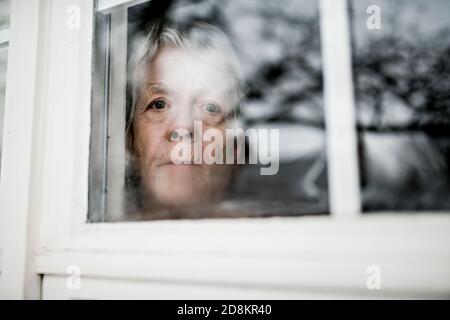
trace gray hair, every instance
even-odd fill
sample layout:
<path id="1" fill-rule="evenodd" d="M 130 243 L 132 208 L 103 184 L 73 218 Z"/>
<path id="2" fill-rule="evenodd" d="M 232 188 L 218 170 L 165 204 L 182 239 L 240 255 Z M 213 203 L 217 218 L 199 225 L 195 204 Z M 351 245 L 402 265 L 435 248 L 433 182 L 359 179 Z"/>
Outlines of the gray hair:
<path id="1" fill-rule="evenodd" d="M 189 28 L 183 29 L 170 24 L 166 22 L 160 22 L 153 25 L 148 33 L 138 35 L 134 40 L 130 58 L 128 64 L 129 69 L 128 84 L 128 93 L 126 134 L 128 136 L 133 120 L 140 93 L 141 87 L 145 80 L 148 65 L 157 53 L 159 49 L 170 46 L 174 47 L 201 50 L 209 49 L 220 55 L 225 61 L 231 75 L 235 81 L 237 102 L 233 107 L 234 114 L 236 118 L 245 95 L 245 86 L 241 72 L 240 65 L 232 47 L 226 35 L 216 27 L 205 23 L 195 23 Z"/>

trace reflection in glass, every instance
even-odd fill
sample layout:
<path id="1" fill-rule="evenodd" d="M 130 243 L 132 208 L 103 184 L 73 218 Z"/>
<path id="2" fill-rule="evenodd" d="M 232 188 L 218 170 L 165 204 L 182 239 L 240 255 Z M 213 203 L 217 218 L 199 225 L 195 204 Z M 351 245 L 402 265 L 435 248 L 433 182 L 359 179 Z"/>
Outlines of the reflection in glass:
<path id="1" fill-rule="evenodd" d="M 354 44 L 354 65 L 356 97 L 357 101 L 363 199 L 363 206 L 366 211 L 387 210 L 438 210 L 450 208 L 450 173 L 450 20 L 447 15 L 450 10 L 450 2 L 445 0 L 435 0 L 361 1 L 351 1 L 353 18 L 352 29 Z M 378 7 L 380 15 L 379 28 L 370 19 Z"/>
<path id="2" fill-rule="evenodd" d="M 11 1 L 9 0 L 0 0 L 0 31 L 3 30 L 8 29 L 10 24 L 10 9 Z"/>

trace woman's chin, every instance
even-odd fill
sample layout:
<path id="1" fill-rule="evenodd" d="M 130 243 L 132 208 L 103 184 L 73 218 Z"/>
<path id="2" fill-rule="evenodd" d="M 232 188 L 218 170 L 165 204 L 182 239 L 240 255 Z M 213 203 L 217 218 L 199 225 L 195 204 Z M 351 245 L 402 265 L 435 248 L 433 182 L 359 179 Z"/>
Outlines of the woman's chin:
<path id="1" fill-rule="evenodd" d="M 206 183 L 208 180 L 203 179 L 204 172 L 200 166 L 190 165 L 164 165 L 166 166 L 159 167 L 156 175 L 149 184 L 149 188 L 155 200 L 161 205 L 170 207 L 179 208 L 197 206 L 210 201 L 211 199 L 211 187 Z"/>

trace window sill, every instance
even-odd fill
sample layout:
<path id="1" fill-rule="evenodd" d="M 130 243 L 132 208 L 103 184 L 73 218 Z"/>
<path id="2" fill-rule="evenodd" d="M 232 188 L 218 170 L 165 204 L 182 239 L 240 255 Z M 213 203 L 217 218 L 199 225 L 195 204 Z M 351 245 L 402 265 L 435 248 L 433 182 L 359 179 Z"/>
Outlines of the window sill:
<path id="1" fill-rule="evenodd" d="M 339 220 L 327 217 L 280 218 L 190 221 L 170 221 L 85 225 L 73 233 L 68 242 L 58 247 L 42 247 L 35 256 L 35 265 L 37 273 L 47 275 L 65 276 L 68 265 L 76 265 L 80 267 L 82 278 L 113 279 L 235 286 L 265 287 L 292 292 L 311 291 L 368 294 L 366 283 L 368 276 L 367 267 L 373 265 L 380 266 L 382 289 L 373 295 L 392 297 L 450 297 L 450 233 L 450 217 L 443 214 L 433 214 L 401 215 L 385 214 L 364 216 L 358 219 Z"/>

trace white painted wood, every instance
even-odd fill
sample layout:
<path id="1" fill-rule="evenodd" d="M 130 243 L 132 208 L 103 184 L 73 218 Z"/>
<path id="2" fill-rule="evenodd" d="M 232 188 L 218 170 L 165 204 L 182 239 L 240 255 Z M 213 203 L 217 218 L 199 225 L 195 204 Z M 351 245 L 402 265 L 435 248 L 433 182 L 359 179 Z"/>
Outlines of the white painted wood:
<path id="1" fill-rule="evenodd" d="M 6 105 L 3 171 L 0 189 L 0 210 L 4 216 L 1 224 L 4 247 L 3 252 L 3 270 L 1 280 L 1 292 L 3 298 L 38 298 L 40 294 L 40 278 L 33 268 L 32 254 L 39 249 L 40 240 L 58 241 L 61 234 L 68 234 L 70 228 L 73 210 L 79 209 L 84 215 L 78 223 L 86 221 L 87 205 L 83 199 L 87 197 L 87 169 L 90 121 L 90 77 L 93 1 L 49 0 L 31 1 L 14 1 L 12 7 L 10 56 Z M 77 4 L 81 10 L 81 29 L 67 28 L 67 7 Z M 78 173 L 77 179 L 72 177 Z"/>
<path id="2" fill-rule="evenodd" d="M 271 287 L 259 286 L 246 286 L 212 285 L 205 284 L 144 281 L 138 281 L 118 279 L 86 278 L 81 279 L 79 290 L 70 290 L 67 285 L 67 277 L 55 276 L 44 276 L 43 287 L 43 299 L 51 300 L 70 299 L 146 299 L 159 300 L 163 299 L 186 300 L 192 299 L 223 300 L 234 300 L 238 299 L 251 300 L 306 299 L 379 299 L 383 298 L 392 299 L 419 298 L 420 296 L 398 294 L 394 295 L 384 295 L 379 291 L 371 291 L 367 290 L 363 292 L 331 289 L 325 290 L 314 290 L 310 288 L 291 289 L 289 290 Z"/>
<path id="3" fill-rule="evenodd" d="M 93 11 L 93 1 L 80 0 L 76 1 L 64 0 L 54 1 L 52 3 L 52 25 L 65 25 L 66 16 L 65 11 L 67 6 L 75 4 L 80 6 L 82 22 L 80 30 L 71 30 L 67 28 L 52 28 L 50 35 L 48 82 L 44 114 L 46 123 L 42 128 L 43 132 L 43 141 L 41 147 L 42 179 L 39 183 L 41 202 L 38 209 L 42 214 L 42 219 L 40 227 L 42 242 L 57 243 L 70 235 L 72 226 L 85 223 L 87 216 L 88 173 L 91 93 L 92 27 Z"/>
<path id="4" fill-rule="evenodd" d="M 0 33 L 0 50 L 7 50 L 9 39 L 9 29 L 5 29 L 7 30 L 1 30 Z M 1 150 L 3 137 L 3 112 L 4 110 L 0 103 L 0 131 L 1 129 L 0 136 L 0 150 Z M 0 239 L 0 273 L 1 275 L 2 267 L 2 248 L 3 246 L 1 236 Z M 0 180 L 1 178 L 1 158 L 0 160 Z M 0 213 L 0 222 L 1 220 L 1 211 Z M 1 151 L 0 152 L 0 158 L 1 156 Z"/>
<path id="5" fill-rule="evenodd" d="M 39 18 L 41 1 L 26 1 L 12 0 L 11 5 L 10 44 L 9 49 L 7 82 L 4 121 L 4 128 L 2 158 L 2 172 L 0 184 L 0 211 L 2 220 L 0 224 L 3 248 L 2 259 L 2 275 L 0 279 L 0 298 L 18 299 L 28 297 L 35 297 L 38 285 L 36 276 L 31 274 L 28 268 L 30 255 L 29 244 L 33 240 L 34 232 L 33 219 L 30 215 L 30 205 L 31 191 L 29 187 L 31 179 L 32 156 L 34 145 L 33 124 L 36 114 L 36 98 L 38 94 L 37 82 L 40 78 L 38 71 L 38 59 L 40 22 Z"/>
<path id="6" fill-rule="evenodd" d="M 324 84 L 325 117 L 326 127 L 329 198 L 331 214 L 339 218 L 347 218 L 357 217 L 361 209 L 356 130 L 351 59 L 351 48 L 349 32 L 349 24 L 347 8 L 347 0 L 320 0 L 321 14 L 321 36 Z"/>
<path id="7" fill-rule="evenodd" d="M 200 284 L 238 286 L 265 286 L 282 290 L 331 293 L 335 290 L 339 292 L 366 295 L 368 290 L 366 286 L 368 265 L 377 265 L 382 269 L 382 296 L 437 297 L 450 297 L 450 233 L 450 218 L 444 215 L 396 216 L 368 216 L 357 220 L 336 221 L 330 218 L 319 218 L 248 220 L 221 221 L 187 222 L 147 225 L 110 225 L 88 231 L 64 248 L 47 249 L 36 257 L 36 270 L 41 274 L 64 275 L 69 265 L 79 265 L 83 277 L 90 277 L 139 281 L 169 281 L 175 283 L 190 282 Z"/>

